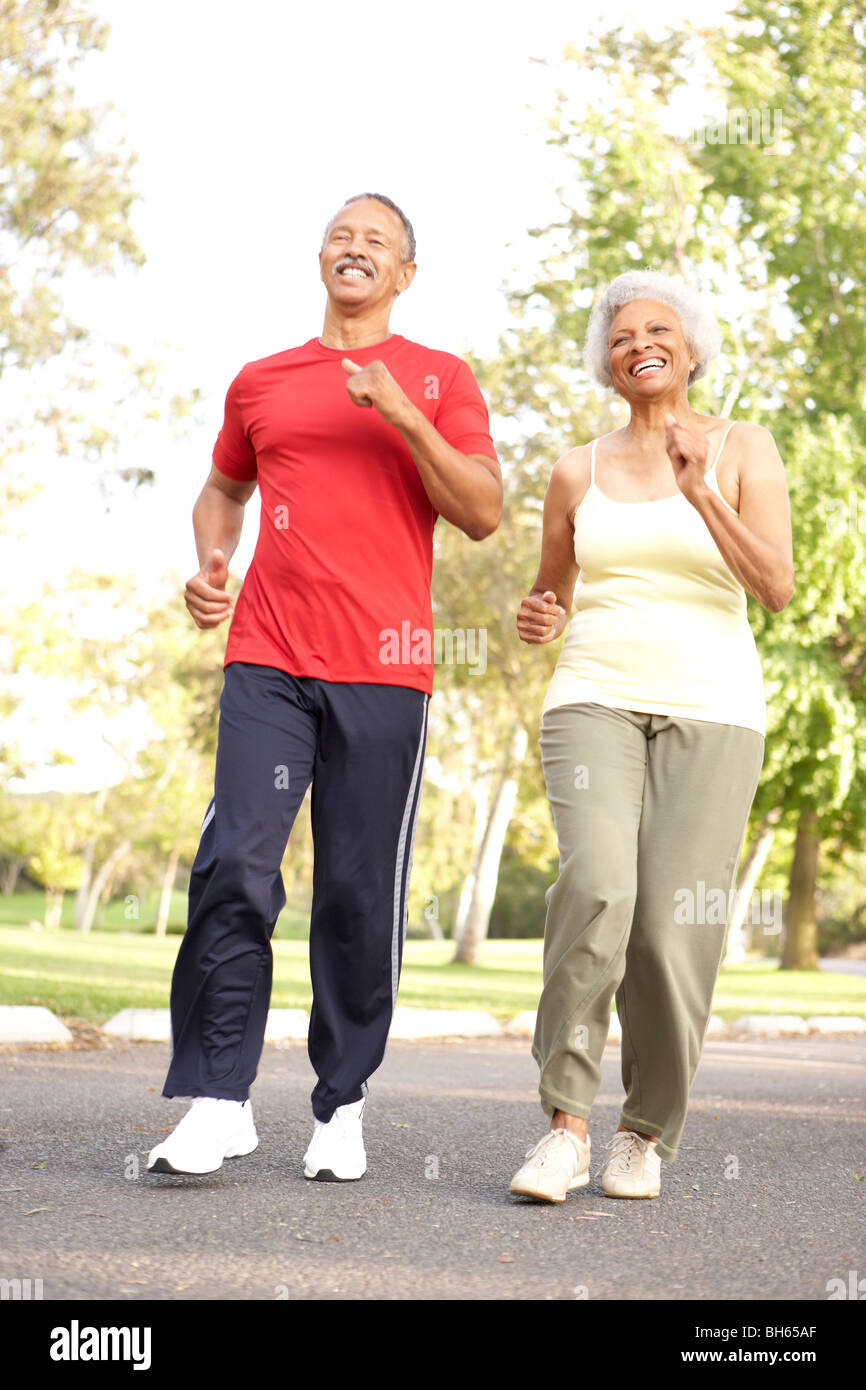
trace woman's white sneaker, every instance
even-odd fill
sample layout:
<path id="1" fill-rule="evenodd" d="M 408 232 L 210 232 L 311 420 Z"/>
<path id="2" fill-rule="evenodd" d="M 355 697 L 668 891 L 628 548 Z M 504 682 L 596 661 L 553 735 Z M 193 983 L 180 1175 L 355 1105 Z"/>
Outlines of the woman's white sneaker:
<path id="1" fill-rule="evenodd" d="M 149 1172 L 199 1175 L 219 1170 L 224 1159 L 247 1155 L 256 1149 L 258 1141 L 249 1100 L 242 1102 L 213 1098 L 195 1098 L 189 1110 L 169 1137 L 150 1151 L 147 1166 Z"/>
<path id="2" fill-rule="evenodd" d="M 622 1131 L 616 1133 L 606 1148 L 610 1152 L 602 1171 L 602 1186 L 606 1196 L 629 1198 L 650 1198 L 659 1196 L 661 1162 L 655 1143 L 648 1141 L 633 1131 Z"/>
<path id="3" fill-rule="evenodd" d="M 366 1155 L 363 1142 L 361 1118 L 365 1102 L 363 1098 L 358 1101 L 338 1108 L 328 1123 L 315 1121 L 314 1132 L 304 1159 L 304 1177 L 320 1181 L 352 1181 L 360 1179 L 366 1171 Z"/>
<path id="4" fill-rule="evenodd" d="M 563 1202 L 569 1191 L 585 1186 L 589 1181 L 591 1140 L 582 1141 L 573 1133 L 562 1127 L 546 1133 L 541 1140 L 526 1153 L 526 1161 L 511 1182 L 510 1193 L 552 1202 Z"/>

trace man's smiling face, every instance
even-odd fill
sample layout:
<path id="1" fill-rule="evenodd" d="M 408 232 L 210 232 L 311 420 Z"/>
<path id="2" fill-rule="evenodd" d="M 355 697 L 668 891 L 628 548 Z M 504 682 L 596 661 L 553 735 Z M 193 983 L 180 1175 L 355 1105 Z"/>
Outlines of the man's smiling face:
<path id="1" fill-rule="evenodd" d="M 347 205 L 337 213 L 327 230 L 323 247 L 319 255 L 321 277 L 332 303 L 343 313 L 389 307 L 395 297 L 411 283 L 415 270 L 414 262 L 403 262 L 404 228 L 399 216 L 377 200 L 364 199 Z"/>

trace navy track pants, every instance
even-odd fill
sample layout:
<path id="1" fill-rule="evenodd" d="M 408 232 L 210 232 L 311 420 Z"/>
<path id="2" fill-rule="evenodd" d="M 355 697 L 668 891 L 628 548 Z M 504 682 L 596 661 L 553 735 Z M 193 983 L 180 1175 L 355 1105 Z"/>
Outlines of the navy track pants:
<path id="1" fill-rule="evenodd" d="M 162 1094 L 246 1100 L 261 1056 L 272 984 L 271 934 L 286 900 L 280 867 L 292 825 L 311 781 L 314 866 L 309 958 L 314 998 L 307 1046 L 319 1081 L 312 1093 L 313 1115 L 326 1123 L 338 1107 L 361 1099 L 368 1078 L 382 1062 L 396 999 L 407 913 L 407 895 L 422 778 L 429 698 L 425 692 L 401 686 L 332 682 L 290 675 L 275 668 L 235 662 L 227 666 L 221 702 L 214 796 L 206 813 L 190 883 L 188 925 L 176 960 L 171 989 L 172 1059 Z"/>

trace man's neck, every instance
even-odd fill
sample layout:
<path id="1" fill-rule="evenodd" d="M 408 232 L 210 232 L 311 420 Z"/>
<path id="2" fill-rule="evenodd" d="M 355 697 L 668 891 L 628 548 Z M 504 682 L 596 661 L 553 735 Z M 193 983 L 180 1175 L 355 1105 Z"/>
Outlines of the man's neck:
<path id="1" fill-rule="evenodd" d="M 325 346 L 349 351 L 382 342 L 391 336 L 388 314 L 379 314 L 370 318 L 353 318 L 335 314 L 329 304 L 326 311 L 320 342 Z"/>

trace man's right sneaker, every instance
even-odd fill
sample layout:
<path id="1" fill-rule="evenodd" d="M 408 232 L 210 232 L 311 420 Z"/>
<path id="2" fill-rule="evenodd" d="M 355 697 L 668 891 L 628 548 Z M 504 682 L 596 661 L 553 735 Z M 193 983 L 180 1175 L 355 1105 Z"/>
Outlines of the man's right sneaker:
<path id="1" fill-rule="evenodd" d="M 147 1166 L 148 1172 L 201 1175 L 219 1170 L 224 1159 L 247 1155 L 256 1149 L 258 1141 L 249 1100 L 242 1102 L 213 1098 L 196 1098 L 188 1111 L 168 1138 L 150 1150 Z"/>
<path id="2" fill-rule="evenodd" d="M 567 1192 L 588 1185 L 589 1177 L 591 1140 L 582 1141 L 574 1134 L 563 1127 L 547 1133 L 526 1155 L 526 1161 L 511 1182 L 510 1193 L 545 1201 L 560 1202 L 565 1200 Z"/>

